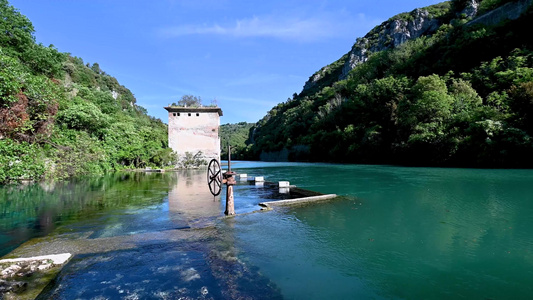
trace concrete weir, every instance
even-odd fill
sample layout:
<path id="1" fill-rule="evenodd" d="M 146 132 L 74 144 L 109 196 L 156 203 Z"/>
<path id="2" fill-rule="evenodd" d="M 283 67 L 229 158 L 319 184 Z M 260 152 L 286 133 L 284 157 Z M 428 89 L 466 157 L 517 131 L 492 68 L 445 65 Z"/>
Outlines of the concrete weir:
<path id="1" fill-rule="evenodd" d="M 260 201 L 259 205 L 264 208 L 270 208 L 276 206 L 287 206 L 300 205 L 314 203 L 332 199 L 338 196 L 335 194 L 324 194 L 317 192 L 309 190 L 298 188 L 287 181 L 281 181 L 277 183 L 265 182 L 265 185 L 273 189 L 277 187 L 278 189 L 278 194 L 282 197 L 277 200 L 261 202 Z M 259 177 L 262 179 L 264 177 Z"/>
<path id="2" fill-rule="evenodd" d="M 69 253 L 61 253 L 63 254 L 59 254 L 47 255 L 30 257 L 22 258 L 6 259 L 2 259 L 0 260 L 0 264 L 9 263 L 18 263 L 23 262 L 40 261 L 49 260 L 52 264 L 59 265 L 63 264 L 68 260 L 69 260 L 72 255 Z"/>
<path id="3" fill-rule="evenodd" d="M 282 200 L 263 202 L 259 203 L 259 205 L 263 207 L 282 206 L 287 206 L 307 204 L 322 201 L 329 200 L 337 197 L 337 195 L 335 194 L 326 194 L 324 195 L 312 196 L 293 199 Z"/>

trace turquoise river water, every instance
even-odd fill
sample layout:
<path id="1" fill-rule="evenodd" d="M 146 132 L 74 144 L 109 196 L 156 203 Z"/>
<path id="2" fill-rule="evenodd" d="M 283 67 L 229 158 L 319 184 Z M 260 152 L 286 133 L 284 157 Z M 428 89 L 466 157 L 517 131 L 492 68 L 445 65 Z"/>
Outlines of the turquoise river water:
<path id="1" fill-rule="evenodd" d="M 75 255 L 42 294 L 41 299 L 407 299 L 533 299 L 533 170 L 502 170 L 411 168 L 384 166 L 287 163 L 234 162 L 232 170 L 252 176 L 265 176 L 268 181 L 286 180 L 301 188 L 340 195 L 337 199 L 304 206 L 276 208 L 271 211 L 253 213 L 269 196 L 263 187 L 244 183 L 235 186 L 236 218 L 223 218 L 224 197 L 211 197 L 205 181 L 205 171 L 115 174 L 100 178 L 52 184 L 32 184 L 20 187 L 0 187 L 0 255 L 36 255 L 70 252 Z"/>

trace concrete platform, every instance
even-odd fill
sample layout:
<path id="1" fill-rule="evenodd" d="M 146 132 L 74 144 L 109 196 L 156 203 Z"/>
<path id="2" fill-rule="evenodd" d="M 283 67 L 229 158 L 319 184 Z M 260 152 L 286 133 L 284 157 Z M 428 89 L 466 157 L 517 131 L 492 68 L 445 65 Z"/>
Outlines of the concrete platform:
<path id="1" fill-rule="evenodd" d="M 293 199 L 291 199 L 274 201 L 262 202 L 258 204 L 263 207 L 282 206 L 288 206 L 306 204 L 318 202 L 332 199 L 337 197 L 337 195 L 335 194 L 324 194 L 326 195 L 312 196 Z"/>

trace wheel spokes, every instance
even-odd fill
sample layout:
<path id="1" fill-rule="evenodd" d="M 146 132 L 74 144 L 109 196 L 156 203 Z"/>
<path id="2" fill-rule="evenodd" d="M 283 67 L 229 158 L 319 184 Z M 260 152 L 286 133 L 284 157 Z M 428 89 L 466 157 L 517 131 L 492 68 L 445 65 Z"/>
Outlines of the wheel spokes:
<path id="1" fill-rule="evenodd" d="M 207 179 L 209 188 L 212 194 L 215 196 L 219 195 L 221 191 L 221 170 L 219 162 L 215 159 L 212 159 L 208 166 Z"/>

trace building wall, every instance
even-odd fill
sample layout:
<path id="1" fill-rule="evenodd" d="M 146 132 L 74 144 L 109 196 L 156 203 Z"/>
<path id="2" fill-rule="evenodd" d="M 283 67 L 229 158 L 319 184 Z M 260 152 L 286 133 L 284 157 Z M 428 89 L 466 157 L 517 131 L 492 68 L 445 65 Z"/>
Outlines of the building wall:
<path id="1" fill-rule="evenodd" d="M 169 147 L 178 153 L 180 158 L 184 156 L 187 151 L 195 154 L 200 150 L 208 161 L 213 158 L 220 159 L 220 141 L 219 134 L 220 118 L 218 112 L 169 112 L 168 132 L 169 143 Z"/>

